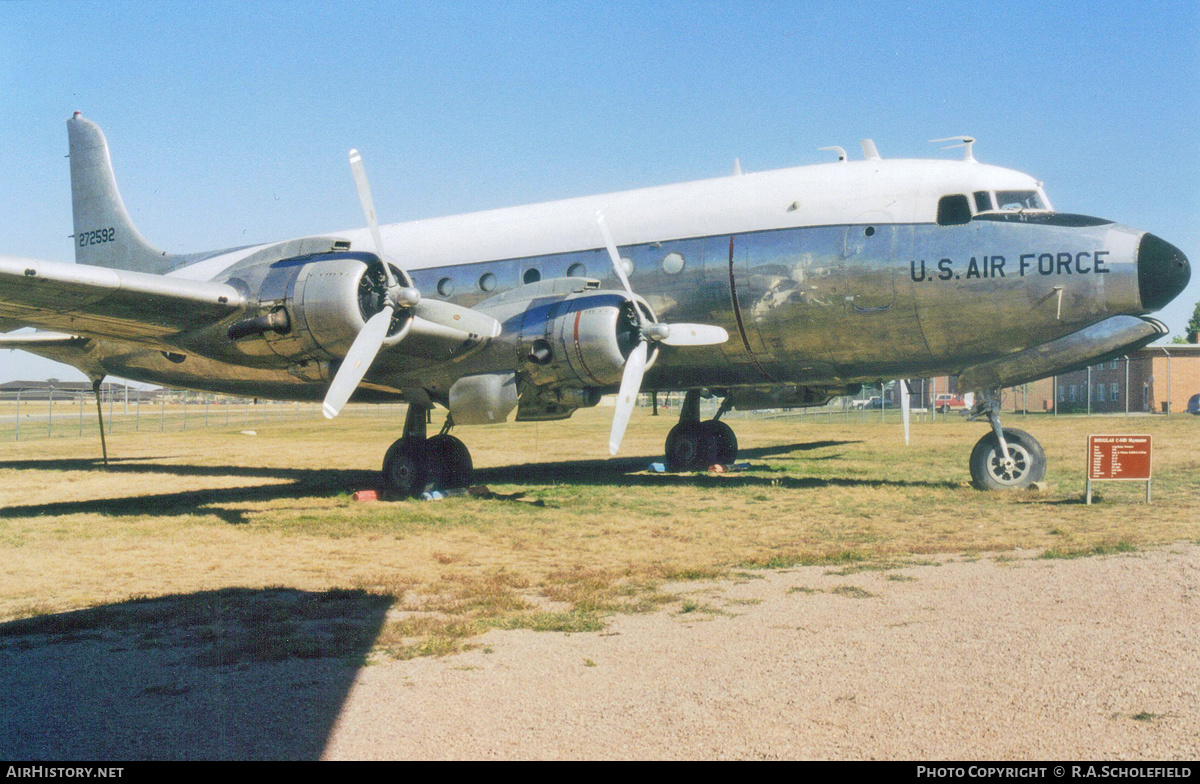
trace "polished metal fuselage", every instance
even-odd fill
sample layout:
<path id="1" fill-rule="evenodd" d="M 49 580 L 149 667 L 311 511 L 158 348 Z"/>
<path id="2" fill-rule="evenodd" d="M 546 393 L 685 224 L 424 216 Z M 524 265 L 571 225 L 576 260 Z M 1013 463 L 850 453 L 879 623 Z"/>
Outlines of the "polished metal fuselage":
<path id="1" fill-rule="evenodd" d="M 632 263 L 631 283 L 662 320 L 717 324 L 730 332 L 727 344 L 699 349 L 662 347 L 645 383 L 651 389 L 719 388 L 792 384 L 831 388 L 856 382 L 949 373 L 1063 336 L 1117 314 L 1141 314 L 1135 254 L 1141 232 L 1099 220 L 1027 222 L 1014 216 L 983 215 L 963 225 L 940 226 L 935 223 L 861 223 L 802 227 L 658 241 L 620 247 L 621 256 Z M 167 352 L 97 339 L 89 350 L 95 363 L 111 375 L 195 389 L 280 399 L 320 400 L 328 385 L 328 370 L 318 363 L 306 374 L 270 350 L 230 346 L 222 326 L 178 338 Z M 412 281 L 428 297 L 443 291 L 458 305 L 487 308 L 487 299 L 520 286 L 524 280 L 577 276 L 599 278 L 603 290 L 620 288 L 602 248 L 411 270 Z M 462 363 L 391 362 L 382 353 L 357 399 L 396 399 L 414 389 L 445 390 L 461 375 L 512 368 L 515 361 L 502 339 Z M 272 263 L 239 267 L 217 279 L 249 279 L 252 290 L 270 279 L 282 298 L 288 281 Z M 480 281 L 495 281 L 488 292 Z"/>

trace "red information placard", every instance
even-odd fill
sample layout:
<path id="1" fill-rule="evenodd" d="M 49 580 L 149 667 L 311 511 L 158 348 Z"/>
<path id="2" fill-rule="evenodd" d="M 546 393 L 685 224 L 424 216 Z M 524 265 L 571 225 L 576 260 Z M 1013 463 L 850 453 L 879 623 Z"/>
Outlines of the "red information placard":
<path id="1" fill-rule="evenodd" d="M 1088 439 L 1088 480 L 1126 480 L 1149 481 L 1151 477 L 1151 468 L 1152 444 L 1150 435 L 1090 435 Z"/>

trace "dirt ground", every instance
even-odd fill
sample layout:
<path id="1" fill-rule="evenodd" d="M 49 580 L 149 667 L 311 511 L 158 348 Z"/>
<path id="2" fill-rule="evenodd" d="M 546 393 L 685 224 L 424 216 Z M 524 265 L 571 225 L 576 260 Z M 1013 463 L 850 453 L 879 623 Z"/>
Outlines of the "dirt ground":
<path id="1" fill-rule="evenodd" d="M 613 616 L 604 631 L 572 634 L 493 630 L 464 654 L 364 666 L 326 657 L 212 666 L 196 658 L 203 641 L 155 638 L 144 630 L 48 639 L 24 637 L 0 647 L 0 757 L 82 758 L 569 759 L 684 758 L 1000 758 L 1195 759 L 1200 744 L 1200 545 L 1180 544 L 1137 552 L 1062 560 L 1022 551 L 984 557 L 944 556 L 871 568 L 818 566 L 738 573 L 731 581 L 670 584 L 686 600 L 656 613 Z"/>

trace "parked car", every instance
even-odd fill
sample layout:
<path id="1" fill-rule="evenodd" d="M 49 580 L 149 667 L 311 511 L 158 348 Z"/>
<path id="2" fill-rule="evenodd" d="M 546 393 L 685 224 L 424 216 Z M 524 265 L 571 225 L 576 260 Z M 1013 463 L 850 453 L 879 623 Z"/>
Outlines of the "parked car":
<path id="1" fill-rule="evenodd" d="M 1187 412 L 1196 415 L 1200 415 L 1200 394 L 1195 394 L 1189 400 L 1187 406 Z"/>
<path id="2" fill-rule="evenodd" d="M 852 400 L 850 404 L 852 409 L 861 409 L 866 408 L 868 409 L 881 407 L 881 396 L 874 396 L 865 400 L 860 398 Z"/>
<path id="3" fill-rule="evenodd" d="M 934 404 L 934 409 L 940 413 L 946 413 L 950 411 L 966 411 L 970 406 L 964 396 L 950 393 L 940 393 L 935 395 Z"/>

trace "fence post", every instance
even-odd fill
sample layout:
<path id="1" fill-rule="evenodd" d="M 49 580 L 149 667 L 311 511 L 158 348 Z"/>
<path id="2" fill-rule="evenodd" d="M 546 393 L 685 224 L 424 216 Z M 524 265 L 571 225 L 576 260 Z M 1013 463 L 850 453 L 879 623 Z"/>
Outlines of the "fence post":
<path id="1" fill-rule="evenodd" d="M 1124 358 L 1125 366 L 1124 402 L 1125 416 L 1129 417 L 1129 358 L 1127 354 Z"/>
<path id="2" fill-rule="evenodd" d="M 1087 414 L 1090 418 L 1092 411 L 1092 368 L 1089 364 L 1087 372 Z"/>
<path id="3" fill-rule="evenodd" d="M 1166 401 L 1166 413 L 1169 417 L 1171 410 L 1171 356 L 1168 350 L 1164 347 L 1162 347 L 1163 352 L 1166 357 L 1167 380 Z"/>

